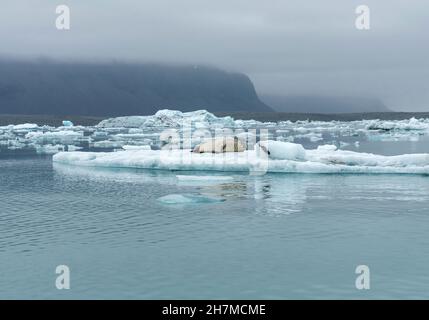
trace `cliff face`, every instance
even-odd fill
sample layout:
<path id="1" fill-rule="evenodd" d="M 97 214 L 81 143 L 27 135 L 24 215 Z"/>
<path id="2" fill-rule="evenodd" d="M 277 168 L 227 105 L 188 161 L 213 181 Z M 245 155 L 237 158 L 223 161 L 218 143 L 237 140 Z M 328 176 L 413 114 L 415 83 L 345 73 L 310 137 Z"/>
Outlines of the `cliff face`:
<path id="1" fill-rule="evenodd" d="M 375 98 L 365 97 L 360 97 L 312 96 L 296 96 L 292 95 L 288 96 L 262 95 L 261 100 L 273 107 L 273 109 L 279 112 L 308 113 L 330 114 L 343 113 L 383 112 L 387 112 L 391 111 L 384 104 L 381 100 Z"/>
<path id="2" fill-rule="evenodd" d="M 42 114 L 65 115 L 106 116 L 145 115 L 154 114 L 157 110 L 166 108 L 187 111 L 206 109 L 211 112 L 233 112 L 237 111 L 264 112 L 273 111 L 259 100 L 252 83 L 246 75 L 238 73 L 230 73 L 214 68 L 191 66 L 174 66 L 147 64 L 105 64 L 37 62 L 20 62 L 1 60 L 0 65 L 0 114 Z"/>

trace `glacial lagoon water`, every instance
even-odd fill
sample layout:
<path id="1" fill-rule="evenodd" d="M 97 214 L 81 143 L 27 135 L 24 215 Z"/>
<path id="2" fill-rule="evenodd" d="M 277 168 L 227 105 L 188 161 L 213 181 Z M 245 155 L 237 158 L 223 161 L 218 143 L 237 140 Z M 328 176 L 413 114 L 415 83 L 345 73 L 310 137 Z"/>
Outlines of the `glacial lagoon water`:
<path id="1" fill-rule="evenodd" d="M 233 177 L 229 179 L 179 180 L 176 175 L 199 174 L 190 172 L 170 172 L 143 170 L 83 168 L 53 164 L 50 156 L 3 156 L 0 161 L 0 298 L 47 298 L 57 299 L 80 298 L 161 298 L 266 298 L 273 299 L 296 298 L 429 298 L 429 177 L 420 175 L 357 175 L 269 174 L 262 176 L 251 176 L 241 173 L 212 173 Z M 355 267 L 368 264 L 371 272 L 371 290 L 358 291 L 355 287 Z M 55 266 L 65 264 L 71 269 L 71 290 L 57 290 L 55 286 Z M 200 201 L 171 204 L 163 203 L 159 198 L 174 194 L 197 195 L 202 198 L 216 198 L 224 201 Z M 428 144 L 421 144 L 419 148 L 426 148 Z"/>
<path id="2" fill-rule="evenodd" d="M 80 299 L 284 299 L 293 298 L 316 299 L 429 298 L 429 175 L 373 174 L 280 174 L 250 175 L 243 172 L 195 172 L 83 167 L 53 163 L 51 155 L 37 155 L 24 148 L 35 143 L 46 143 L 35 134 L 25 140 L 21 129 L 5 128 L 0 153 L 0 298 Z M 333 141 L 343 149 L 389 155 L 429 152 L 428 136 L 405 127 L 396 133 L 382 131 L 362 132 L 343 123 L 343 131 L 336 133 L 298 137 L 303 128 L 296 128 L 295 141 L 310 149 Z M 58 290 L 55 286 L 57 265 L 67 265 L 71 272 L 71 290 Z M 370 270 L 370 290 L 357 290 L 355 268 L 366 264 Z M 129 144 L 130 135 L 109 137 L 115 144 Z M 102 134 L 92 131 L 91 140 L 104 139 L 111 133 Z M 70 143 L 68 134 L 66 141 L 62 136 L 46 150 L 56 149 L 56 143 Z M 76 143 L 91 137 L 85 133 L 76 137 Z M 100 145 L 113 147 L 108 140 Z M 320 123 L 309 131 L 320 130 Z M 130 131 L 133 141 L 138 137 Z"/>

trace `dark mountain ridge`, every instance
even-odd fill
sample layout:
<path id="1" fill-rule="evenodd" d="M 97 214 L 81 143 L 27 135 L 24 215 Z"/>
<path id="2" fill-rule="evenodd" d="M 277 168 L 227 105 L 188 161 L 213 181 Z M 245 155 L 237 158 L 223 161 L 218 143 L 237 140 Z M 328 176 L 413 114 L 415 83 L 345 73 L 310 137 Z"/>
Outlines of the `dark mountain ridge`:
<path id="1" fill-rule="evenodd" d="M 187 111 L 206 109 L 211 112 L 269 112 L 273 110 L 259 100 L 251 80 L 244 74 L 227 72 L 215 68 L 200 66 L 180 66 L 152 64 L 101 63 L 66 63 L 43 61 L 32 62 L 0 60 L 0 114 L 36 114 L 98 116 L 106 117 L 110 116 L 143 115 L 154 114 L 157 110 L 166 108 Z"/>

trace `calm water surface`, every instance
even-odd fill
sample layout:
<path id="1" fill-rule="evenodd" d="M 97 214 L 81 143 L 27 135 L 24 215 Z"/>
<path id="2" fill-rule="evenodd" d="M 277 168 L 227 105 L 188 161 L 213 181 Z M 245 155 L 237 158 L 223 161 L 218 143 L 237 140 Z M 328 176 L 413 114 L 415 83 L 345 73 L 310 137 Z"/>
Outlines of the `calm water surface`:
<path id="1" fill-rule="evenodd" d="M 3 156 L 0 160 L 0 298 L 184 298 L 274 298 L 429 298 L 429 177 L 416 175 L 339 175 L 271 174 L 262 176 L 228 173 L 234 179 L 226 181 L 178 181 L 175 174 L 193 174 L 141 170 L 94 169 L 54 165 L 50 157 Z M 389 154 L 427 152 L 427 144 L 416 145 L 409 142 L 375 143 L 360 146 L 367 151 Z M 172 194 L 196 195 L 223 200 L 209 203 L 163 204 L 158 198 Z M 369 265 L 371 272 L 371 290 L 360 291 L 355 288 L 355 267 L 362 264 Z M 55 266 L 67 264 L 71 270 L 71 290 L 58 291 L 55 287 Z"/>

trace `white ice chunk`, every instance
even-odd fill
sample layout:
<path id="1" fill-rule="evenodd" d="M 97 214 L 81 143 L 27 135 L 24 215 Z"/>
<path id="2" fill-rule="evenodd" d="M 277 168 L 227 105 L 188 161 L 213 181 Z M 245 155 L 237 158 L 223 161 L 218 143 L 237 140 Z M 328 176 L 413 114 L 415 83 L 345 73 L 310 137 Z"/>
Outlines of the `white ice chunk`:
<path id="1" fill-rule="evenodd" d="M 105 149 L 114 148 L 122 148 L 124 142 L 116 141 L 102 140 L 104 141 L 98 141 L 91 144 L 91 147 L 96 148 L 101 148 Z"/>
<path id="2" fill-rule="evenodd" d="M 338 149 L 337 146 L 333 145 L 320 145 L 322 146 L 318 146 L 317 150 L 320 151 L 325 151 L 327 152 L 332 151 L 336 151 Z"/>
<path id="3" fill-rule="evenodd" d="M 63 126 L 66 127 L 72 127 L 74 126 L 73 122 L 72 122 L 68 120 L 63 120 L 65 121 L 62 121 Z"/>
<path id="4" fill-rule="evenodd" d="M 261 141 L 255 145 L 255 149 L 259 152 L 263 151 L 268 153 L 270 159 L 281 160 L 305 160 L 306 156 L 306 151 L 301 144 L 298 144 L 287 142 L 269 140 L 267 141 Z"/>
<path id="5" fill-rule="evenodd" d="M 386 131 L 395 130 L 402 130 L 406 131 L 415 130 L 429 130 L 429 119 L 417 119 L 413 117 L 413 118 L 405 120 L 390 121 L 380 120 L 373 120 L 368 122 L 367 129 L 370 130 L 382 130 Z"/>
<path id="6" fill-rule="evenodd" d="M 26 124 L 21 124 L 15 125 L 13 126 L 13 130 L 26 130 L 37 129 L 38 127 L 38 125 L 37 124 L 29 123 L 24 123 Z"/>
<path id="7" fill-rule="evenodd" d="M 130 128 L 128 131 L 129 134 L 142 134 L 143 132 L 143 130 L 142 129 L 134 128 Z"/>
<path id="8" fill-rule="evenodd" d="M 67 147 L 68 151 L 72 152 L 73 151 L 77 151 L 83 149 L 82 147 L 72 145 L 68 145 Z"/>
<path id="9" fill-rule="evenodd" d="M 148 145 L 125 145 L 121 147 L 125 150 L 151 150 L 151 147 Z"/>
<path id="10" fill-rule="evenodd" d="M 55 143 L 66 144 L 72 144 L 77 142 L 84 137 L 83 132 L 76 131 L 60 130 L 62 131 L 42 132 L 40 131 L 30 132 L 26 134 L 25 138 L 31 141 L 35 142 L 39 144 L 51 144 Z"/>
<path id="11" fill-rule="evenodd" d="M 37 153 L 40 154 L 54 154 L 59 152 L 63 152 L 65 150 L 65 146 L 63 145 L 54 145 L 49 144 L 45 145 L 36 145 L 35 148 Z"/>

